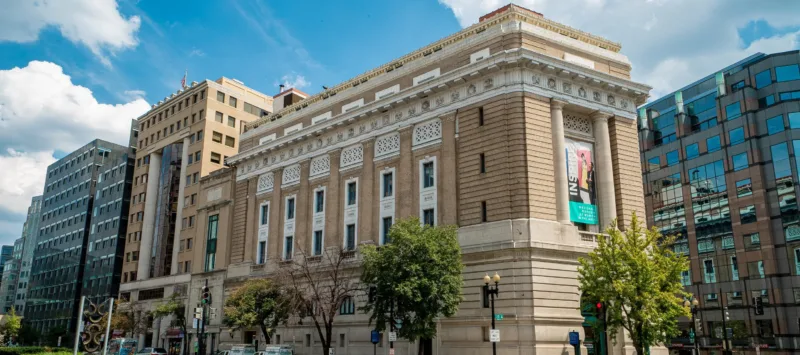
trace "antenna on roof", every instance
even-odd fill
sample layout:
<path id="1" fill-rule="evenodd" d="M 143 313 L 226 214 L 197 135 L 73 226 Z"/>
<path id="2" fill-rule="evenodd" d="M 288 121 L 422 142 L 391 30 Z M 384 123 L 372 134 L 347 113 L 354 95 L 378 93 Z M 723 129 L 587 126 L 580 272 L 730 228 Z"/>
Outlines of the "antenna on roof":
<path id="1" fill-rule="evenodd" d="M 279 86 L 280 90 L 279 92 L 283 92 L 284 90 L 285 85 L 284 84 L 280 84 Z"/>

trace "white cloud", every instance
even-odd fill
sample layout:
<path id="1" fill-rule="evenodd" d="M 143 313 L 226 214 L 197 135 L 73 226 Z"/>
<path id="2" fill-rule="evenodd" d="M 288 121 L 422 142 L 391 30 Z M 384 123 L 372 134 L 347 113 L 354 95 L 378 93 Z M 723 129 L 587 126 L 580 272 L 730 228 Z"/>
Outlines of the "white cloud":
<path id="1" fill-rule="evenodd" d="M 114 55 L 118 50 L 134 47 L 139 43 L 136 34 L 140 26 L 141 21 L 138 16 L 124 17 L 119 11 L 116 0 L 72 0 L 70 1 L 16 1 L 4 2 L 3 9 L 0 13 L 0 41 L 10 41 L 23 43 L 36 41 L 41 31 L 45 28 L 51 26 L 57 28 L 63 36 L 75 43 L 79 43 L 88 47 L 105 65 L 110 66 L 109 55 Z"/>
<path id="2" fill-rule="evenodd" d="M 51 150 L 33 153 L 25 153 L 16 151 L 8 148 L 0 157 L 0 192 L 0 207 L 14 213 L 26 213 L 32 196 L 42 193 L 42 189 L 44 185 L 46 176 L 45 172 L 47 167 L 56 161 Z"/>
<path id="3" fill-rule="evenodd" d="M 193 57 L 197 56 L 198 57 L 203 57 L 207 54 L 206 53 L 199 49 L 195 48 L 189 52 L 189 57 Z"/>
<path id="4" fill-rule="evenodd" d="M 622 0 L 520 0 L 513 3 L 543 13 L 545 17 L 581 30 L 596 34 L 622 44 L 622 53 L 628 56 L 633 64 L 633 79 L 653 86 L 652 96 L 657 97 L 678 89 L 700 78 L 759 51 L 768 53 L 798 49 L 798 32 L 760 39 L 745 47 L 737 31 L 752 21 L 763 20 L 775 28 L 783 28 L 800 25 L 800 1 L 768 1 L 754 2 L 746 0 L 671 0 L 636 1 Z M 509 3 L 509 0 L 438 0 L 451 9 L 461 25 L 465 27 L 477 22 L 479 17 Z"/>
<path id="5" fill-rule="evenodd" d="M 24 212 L 32 196 L 42 192 L 47 166 L 55 161 L 53 151 L 70 152 L 98 138 L 124 145 L 128 142 L 132 120 L 149 110 L 149 105 L 141 96 L 144 92 L 134 90 L 126 93 L 139 96 L 131 98 L 129 102 L 117 105 L 98 103 L 89 89 L 73 84 L 70 77 L 64 74 L 60 66 L 47 62 L 32 61 L 26 67 L 0 71 L 0 173 L 0 211 Z"/>
<path id="6" fill-rule="evenodd" d="M 127 90 L 125 91 L 124 91 L 122 96 L 127 99 L 129 100 L 144 99 L 146 95 L 146 92 L 142 90 Z"/>
<path id="7" fill-rule="evenodd" d="M 285 75 L 281 78 L 281 82 L 285 87 L 286 89 L 291 88 L 301 89 L 310 85 L 311 83 L 306 80 L 304 76 L 294 73 L 289 74 Z"/>

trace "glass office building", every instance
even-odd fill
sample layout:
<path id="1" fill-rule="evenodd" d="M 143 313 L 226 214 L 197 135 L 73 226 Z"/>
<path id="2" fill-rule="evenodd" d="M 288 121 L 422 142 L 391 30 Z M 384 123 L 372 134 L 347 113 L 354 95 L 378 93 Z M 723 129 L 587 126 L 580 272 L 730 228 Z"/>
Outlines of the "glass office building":
<path id="1" fill-rule="evenodd" d="M 703 353 L 721 350 L 726 332 L 733 350 L 753 349 L 754 344 L 777 353 L 789 353 L 800 350 L 800 221 L 796 202 L 800 143 L 800 55 L 798 51 L 768 55 L 756 54 L 706 77 L 678 91 L 639 108 L 640 127 L 639 136 L 649 225 L 657 227 L 663 234 L 677 235 L 674 251 L 689 257 L 691 270 L 683 275 L 682 282 L 699 300 L 698 321 L 694 324 L 685 318 L 681 323 L 683 335 L 671 343 L 674 352 L 691 351 L 690 332 L 699 324 L 697 339 Z M 765 305 L 763 314 L 754 310 L 757 298 Z M 728 314 L 725 333 L 722 323 L 726 307 Z"/>

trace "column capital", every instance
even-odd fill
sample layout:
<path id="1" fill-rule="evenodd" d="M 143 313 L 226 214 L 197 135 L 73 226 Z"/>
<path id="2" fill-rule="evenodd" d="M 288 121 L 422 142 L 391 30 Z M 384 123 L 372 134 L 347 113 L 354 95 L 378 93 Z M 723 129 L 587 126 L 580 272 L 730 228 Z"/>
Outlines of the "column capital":
<path id="1" fill-rule="evenodd" d="M 607 122 L 610 118 L 614 116 L 612 113 L 598 110 L 593 112 L 589 115 L 591 119 L 595 122 Z"/>
<path id="2" fill-rule="evenodd" d="M 360 142 L 366 149 L 373 147 L 376 140 L 376 137 L 369 137 L 364 139 Z"/>
<path id="3" fill-rule="evenodd" d="M 450 112 L 449 112 L 439 115 L 439 118 L 443 121 L 450 122 L 454 122 L 456 118 L 456 111 L 452 111 Z"/>
<path id="4" fill-rule="evenodd" d="M 551 106 L 551 110 L 555 109 L 556 110 L 562 110 L 567 103 L 568 102 L 559 99 L 551 98 L 550 102 Z"/>
<path id="5" fill-rule="evenodd" d="M 308 167 L 310 163 L 311 158 L 308 158 L 304 159 L 299 162 L 298 163 L 302 170 Z"/>
<path id="6" fill-rule="evenodd" d="M 401 136 L 402 137 L 408 137 L 412 134 L 414 126 L 409 124 L 410 125 L 403 126 L 398 129 L 399 133 Z"/>

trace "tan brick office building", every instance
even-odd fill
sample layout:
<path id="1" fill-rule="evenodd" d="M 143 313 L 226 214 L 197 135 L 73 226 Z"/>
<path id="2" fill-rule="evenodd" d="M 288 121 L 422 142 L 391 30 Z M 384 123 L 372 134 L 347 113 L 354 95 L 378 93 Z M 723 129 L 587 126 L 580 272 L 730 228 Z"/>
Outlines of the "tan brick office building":
<path id="1" fill-rule="evenodd" d="M 201 178 L 222 167 L 226 158 L 239 152 L 240 135 L 246 123 L 254 121 L 272 111 L 273 98 L 246 87 L 241 81 L 224 77 L 214 81 L 194 82 L 156 104 L 151 110 L 138 119 L 136 163 L 134 173 L 128 231 L 119 297 L 140 302 L 147 310 L 176 293 L 186 296 L 191 273 L 204 270 L 204 260 L 193 258 L 198 238 L 203 237 L 198 232 L 198 196 Z M 167 348 L 171 345 L 166 339 L 171 337 L 174 344 L 178 333 L 157 321 L 151 334 L 139 334 L 140 346 L 157 346 Z"/>
<path id="2" fill-rule="evenodd" d="M 361 243 L 383 244 L 386 229 L 398 218 L 416 216 L 431 224 L 457 224 L 466 267 L 462 307 L 455 317 L 442 320 L 433 348 L 437 354 L 475 354 L 491 352 L 487 336 L 490 312 L 483 304 L 482 276 L 497 272 L 503 277 L 496 311 L 502 312 L 500 354 L 560 354 L 568 350 L 567 332 L 582 329 L 576 274 L 577 258 L 595 246 L 594 233 L 616 216 L 626 224 L 632 210 L 644 215 L 635 109 L 646 99 L 649 87 L 630 81 L 630 63 L 615 43 L 549 20 L 540 14 L 511 5 L 483 17 L 480 23 L 247 125 L 238 154 L 226 160 L 236 171 L 221 172 L 212 202 L 200 222 L 230 236 L 215 238 L 216 280 L 231 285 L 242 278 L 269 276 L 276 262 L 297 257 L 299 248 L 314 255 L 324 248 L 356 249 Z M 337 354 L 372 354 L 366 315 L 356 313 L 338 315 L 333 345 Z M 307 323 L 277 330 L 277 341 L 294 345 L 298 354 L 320 353 L 316 332 Z M 222 345 L 250 340 L 254 332 L 234 332 L 211 325 Z M 397 342 L 397 354 L 414 353 L 416 345 Z M 209 249 L 194 257 L 208 259 Z"/>

